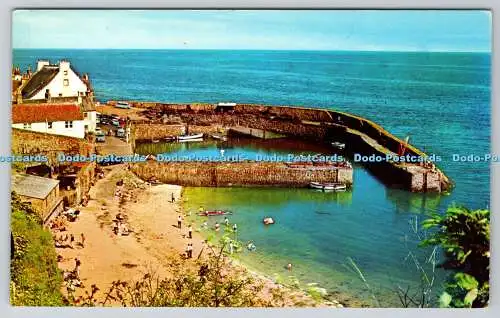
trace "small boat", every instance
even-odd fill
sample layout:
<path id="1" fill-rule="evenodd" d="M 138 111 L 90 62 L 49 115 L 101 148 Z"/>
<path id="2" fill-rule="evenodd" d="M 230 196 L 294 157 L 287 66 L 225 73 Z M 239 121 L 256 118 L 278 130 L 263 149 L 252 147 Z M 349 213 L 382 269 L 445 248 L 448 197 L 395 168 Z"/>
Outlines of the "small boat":
<path id="1" fill-rule="evenodd" d="M 226 141 L 227 141 L 227 137 L 225 136 L 217 135 L 213 134 L 215 135 L 211 135 L 212 138 L 217 140 Z"/>
<path id="2" fill-rule="evenodd" d="M 202 139 L 203 137 L 203 133 L 199 133 L 201 134 L 197 134 L 187 135 L 179 136 L 176 138 L 180 141 L 187 140 L 198 139 Z"/>
<path id="3" fill-rule="evenodd" d="M 337 183 L 325 183 L 315 182 L 311 182 L 310 185 L 311 188 L 324 190 L 337 191 L 344 191 L 348 188 L 347 187 L 345 184 Z"/>
<path id="4" fill-rule="evenodd" d="M 273 218 L 269 217 L 265 217 L 263 220 L 263 224 L 267 225 L 274 224 L 275 222 Z"/>
<path id="5" fill-rule="evenodd" d="M 336 148 L 340 149 L 344 149 L 345 148 L 345 144 L 340 142 L 332 142 L 331 145 Z"/>
<path id="6" fill-rule="evenodd" d="M 231 215 L 232 213 L 231 211 L 217 210 L 213 211 L 206 211 L 198 213 L 199 216 L 210 216 L 227 215 Z"/>

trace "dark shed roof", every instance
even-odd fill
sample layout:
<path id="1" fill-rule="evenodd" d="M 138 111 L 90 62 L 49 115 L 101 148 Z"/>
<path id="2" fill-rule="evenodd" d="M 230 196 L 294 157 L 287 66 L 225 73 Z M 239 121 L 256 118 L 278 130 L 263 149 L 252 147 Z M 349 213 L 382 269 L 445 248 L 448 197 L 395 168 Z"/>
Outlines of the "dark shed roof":
<path id="1" fill-rule="evenodd" d="M 32 97 L 52 81 L 52 79 L 56 76 L 59 71 L 59 66 L 44 66 L 42 69 L 36 72 L 23 88 L 21 94 L 24 99 L 28 99 Z"/>

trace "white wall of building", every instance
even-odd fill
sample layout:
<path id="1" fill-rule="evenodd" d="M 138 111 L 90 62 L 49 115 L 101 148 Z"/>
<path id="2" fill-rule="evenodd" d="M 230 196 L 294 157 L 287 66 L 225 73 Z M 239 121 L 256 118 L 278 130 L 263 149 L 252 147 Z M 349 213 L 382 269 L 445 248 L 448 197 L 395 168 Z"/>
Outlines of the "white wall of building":
<path id="1" fill-rule="evenodd" d="M 91 111 L 87 112 L 84 112 L 84 120 L 86 126 L 87 124 L 87 131 L 95 133 L 97 125 L 97 112 L 95 111 Z"/>
<path id="2" fill-rule="evenodd" d="M 49 124 L 45 122 L 39 123 L 33 123 L 29 126 L 25 126 L 25 124 L 20 123 L 16 124 L 12 124 L 12 127 L 32 131 L 67 136 L 79 138 L 85 138 L 85 120 L 78 120 L 76 121 L 72 121 L 73 125 L 72 128 L 66 128 L 66 124 L 65 121 L 52 122 L 52 128 L 49 128 Z"/>
<path id="3" fill-rule="evenodd" d="M 33 96 L 30 100 L 45 99 L 45 93 L 46 89 L 49 89 L 50 95 L 52 97 L 59 97 L 59 93 L 63 97 L 75 97 L 82 93 L 86 94 L 87 90 L 87 86 L 71 68 L 69 62 L 60 62 L 59 70 L 58 74 L 54 77 L 50 83 Z"/>

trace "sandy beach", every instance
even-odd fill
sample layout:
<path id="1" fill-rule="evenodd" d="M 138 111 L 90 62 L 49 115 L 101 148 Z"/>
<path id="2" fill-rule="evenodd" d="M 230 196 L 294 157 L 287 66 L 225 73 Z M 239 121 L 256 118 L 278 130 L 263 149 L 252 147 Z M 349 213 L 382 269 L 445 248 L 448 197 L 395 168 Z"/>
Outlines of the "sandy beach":
<path id="1" fill-rule="evenodd" d="M 72 271 L 75 267 L 75 257 L 81 261 L 80 278 L 85 287 L 76 289 L 75 296 L 83 296 L 93 283 L 101 290 L 96 296 L 96 301 L 102 301 L 105 292 L 111 285 L 113 281 L 121 280 L 134 281 L 140 280 L 146 272 L 154 271 L 159 277 L 167 277 L 173 274 L 169 264 L 184 262 L 182 266 L 195 266 L 195 261 L 203 247 L 204 240 L 196 230 L 197 226 L 193 225 L 193 237 L 189 240 L 187 230 L 188 224 L 184 220 L 180 230 L 177 226 L 178 215 L 185 217 L 181 207 L 182 197 L 182 187 L 173 185 L 148 185 L 127 170 L 126 165 L 119 165 L 104 168 L 105 177 L 97 181 L 89 193 L 90 199 L 87 206 L 80 208 L 81 214 L 75 222 L 68 222 L 66 234 L 74 234 L 76 243 L 73 248 L 56 248 L 58 255 L 63 256 L 59 266 L 63 271 Z M 299 300 L 308 306 L 341 306 L 336 303 L 317 303 L 303 292 L 289 290 L 287 294 L 291 302 Z M 131 234 L 127 236 L 117 236 L 113 231 L 113 220 L 118 213 L 125 214 Z M 261 297 L 268 297 L 271 289 L 278 287 L 274 282 L 256 273 L 248 273 L 265 285 Z M 116 181 L 124 180 L 123 200 L 115 196 Z M 188 242 L 193 243 L 193 259 L 184 259 L 183 255 Z M 79 245 L 81 232 L 85 235 L 84 247 Z M 176 202 L 170 201 L 173 193 Z M 66 287 L 62 291 L 67 294 Z M 241 266 L 234 263 L 233 267 Z"/>

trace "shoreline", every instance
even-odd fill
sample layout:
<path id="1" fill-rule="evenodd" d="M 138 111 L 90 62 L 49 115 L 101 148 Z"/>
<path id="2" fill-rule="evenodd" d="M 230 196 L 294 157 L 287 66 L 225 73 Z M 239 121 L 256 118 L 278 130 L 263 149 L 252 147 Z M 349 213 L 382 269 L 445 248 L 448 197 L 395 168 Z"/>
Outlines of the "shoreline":
<path id="1" fill-rule="evenodd" d="M 170 264 L 174 262 L 182 262 L 188 266 L 194 266 L 196 257 L 203 247 L 205 239 L 194 225 L 192 239 L 188 239 L 186 230 L 189 218 L 183 207 L 183 190 L 181 186 L 163 184 L 157 185 L 148 185 L 130 172 L 124 164 L 105 168 L 105 177 L 97 181 L 89 192 L 90 198 L 88 206 L 80 207 L 81 214 L 76 221 L 67 223 L 67 231 L 53 234 L 57 236 L 71 233 L 76 237 L 74 248 L 55 248 L 60 260 L 57 267 L 66 272 L 73 271 L 76 257 L 81 261 L 80 278 L 84 288 L 76 288 L 74 293 L 76 297 L 84 295 L 94 283 L 100 290 L 96 296 L 96 301 L 102 301 L 105 293 L 114 281 L 136 281 L 141 279 L 145 271 L 154 269 L 159 277 L 168 277 L 174 274 L 170 269 Z M 225 256 L 228 266 L 227 271 L 242 270 L 255 279 L 256 284 L 262 283 L 264 288 L 261 294 L 262 299 L 270 299 L 270 291 L 276 287 L 288 298 L 297 300 L 306 307 L 344 307 L 339 302 L 323 300 L 317 301 L 303 290 L 295 290 L 287 286 L 280 285 L 262 273 L 249 269 L 245 264 Z M 125 214 L 131 233 L 127 236 L 116 236 L 112 231 L 112 218 L 119 213 Z M 123 198 L 114 197 L 116 180 L 124 180 Z M 182 258 L 188 241 L 194 246 L 193 260 Z M 177 229 L 177 217 L 180 213 L 184 218 L 182 228 Z M 79 246 L 81 232 L 85 234 L 85 247 Z M 173 192 L 176 199 L 174 203 L 167 202 Z M 64 295 L 69 296 L 64 285 L 62 289 Z M 295 303 L 288 303 L 284 306 L 296 306 Z M 111 306 L 120 305 L 111 303 Z"/>
<path id="2" fill-rule="evenodd" d="M 288 283 L 281 283 L 271 276 L 247 263 L 242 259 L 237 258 L 238 253 L 237 252 L 232 256 L 226 253 L 225 257 L 229 260 L 230 266 L 234 266 L 236 268 L 242 268 L 252 276 L 260 280 L 265 282 L 271 286 L 283 288 L 289 292 L 302 294 L 309 298 L 313 297 L 309 291 L 305 289 L 305 286 L 309 286 L 316 294 L 321 294 L 320 300 L 316 299 L 318 306 L 334 307 L 341 308 L 366 308 L 371 306 L 368 303 L 362 299 L 358 299 L 351 295 L 345 294 L 337 290 L 329 290 L 317 285 L 321 285 L 317 283 L 302 284 L 295 286 Z M 212 233 L 214 233 L 212 228 L 209 233 L 205 231 L 201 232 L 199 225 L 194 232 L 206 239 Z M 183 211 L 187 210 L 184 205 L 187 202 L 185 198 L 183 201 Z M 192 222 L 196 222 L 196 213 L 190 217 L 194 218 Z M 184 198 L 185 186 L 182 189 Z M 290 274 L 290 276 L 294 276 L 293 270 Z M 341 295 L 341 297 L 336 297 L 333 295 Z"/>

